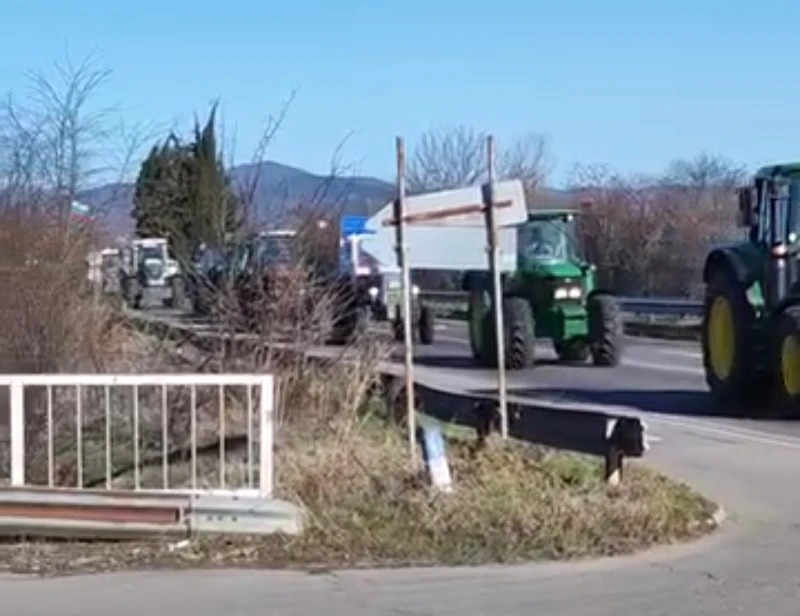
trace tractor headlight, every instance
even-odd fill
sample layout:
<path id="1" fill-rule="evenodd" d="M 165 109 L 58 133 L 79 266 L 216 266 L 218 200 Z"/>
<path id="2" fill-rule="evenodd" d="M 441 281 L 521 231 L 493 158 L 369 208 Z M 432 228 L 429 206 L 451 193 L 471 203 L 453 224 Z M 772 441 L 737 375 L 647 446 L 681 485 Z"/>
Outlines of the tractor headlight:
<path id="1" fill-rule="evenodd" d="M 582 289 L 578 286 L 571 286 L 569 287 L 559 287 L 555 289 L 554 294 L 554 299 L 558 300 L 573 299 L 580 299 L 582 296 Z"/>
<path id="2" fill-rule="evenodd" d="M 374 286 L 369 288 L 368 293 L 371 299 L 375 300 L 378 296 L 380 290 L 376 287 Z"/>
<path id="3" fill-rule="evenodd" d="M 420 291 L 419 287 L 416 285 L 412 285 L 411 291 L 413 296 L 418 296 Z"/>

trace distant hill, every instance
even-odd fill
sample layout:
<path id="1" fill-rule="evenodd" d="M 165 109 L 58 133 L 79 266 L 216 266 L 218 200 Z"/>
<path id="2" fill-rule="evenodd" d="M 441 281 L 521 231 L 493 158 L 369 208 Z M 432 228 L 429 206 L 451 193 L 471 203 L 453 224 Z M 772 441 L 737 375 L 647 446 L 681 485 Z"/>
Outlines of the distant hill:
<path id="1" fill-rule="evenodd" d="M 352 214 L 367 214 L 378 210 L 392 198 L 395 190 L 393 184 L 372 177 L 328 177 L 317 175 L 289 166 L 273 162 L 235 166 L 230 172 L 231 180 L 237 191 L 252 192 L 255 218 L 260 223 L 279 217 L 282 212 L 299 204 L 315 203 L 321 207 Z M 109 229 L 115 235 L 127 235 L 133 231 L 133 221 L 131 217 L 134 189 L 133 183 L 112 183 L 84 191 L 79 196 L 79 200 L 103 212 Z"/>
<path id="2" fill-rule="evenodd" d="M 257 164 L 246 164 L 233 167 L 230 171 L 231 179 L 237 190 L 253 190 L 253 198 L 256 220 L 261 223 L 279 218 L 282 212 L 299 204 L 316 203 L 321 207 L 350 214 L 373 214 L 393 198 L 396 189 L 394 184 L 372 177 L 340 177 L 332 178 L 313 174 L 297 168 L 274 162 L 265 162 Z M 106 224 L 113 235 L 128 235 L 134 230 L 131 216 L 134 188 L 132 183 L 112 183 L 82 192 L 78 199 L 105 213 Z M 541 194 L 541 205 L 555 205 L 563 203 L 570 196 L 564 190 L 544 189 Z"/>

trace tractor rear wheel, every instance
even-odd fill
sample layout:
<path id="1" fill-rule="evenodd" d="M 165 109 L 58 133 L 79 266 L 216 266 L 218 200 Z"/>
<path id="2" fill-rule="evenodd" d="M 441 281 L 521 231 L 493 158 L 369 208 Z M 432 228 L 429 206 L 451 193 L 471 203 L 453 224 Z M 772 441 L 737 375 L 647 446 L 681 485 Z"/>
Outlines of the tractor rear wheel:
<path id="1" fill-rule="evenodd" d="M 777 315 L 773 328 L 773 362 L 775 378 L 773 392 L 777 409 L 782 412 L 787 412 L 793 415 L 800 414 L 800 306 L 792 304 Z"/>
<path id="2" fill-rule="evenodd" d="M 590 347 L 593 362 L 596 366 L 611 367 L 618 365 L 622 354 L 623 323 L 621 307 L 615 297 L 611 294 L 598 292 L 589 296 L 587 302 L 588 324 Z"/>
<path id="3" fill-rule="evenodd" d="M 487 326 L 491 327 L 492 320 L 486 317 L 490 314 L 490 303 L 488 299 L 488 294 L 483 289 L 471 289 L 469 295 L 467 320 L 468 318 L 469 340 L 473 357 L 479 364 L 484 365 L 489 364 L 489 357 L 487 354 L 487 343 L 491 344 L 492 338 L 487 337 L 485 330 Z"/>
<path id="4" fill-rule="evenodd" d="M 707 384 L 718 402 L 724 404 L 741 402 L 759 397 L 763 390 L 758 381 L 756 358 L 753 352 L 752 334 L 755 318 L 754 310 L 747 300 L 745 289 L 724 272 L 718 272 L 712 278 L 706 288 L 702 329 L 702 345 L 703 361 Z"/>

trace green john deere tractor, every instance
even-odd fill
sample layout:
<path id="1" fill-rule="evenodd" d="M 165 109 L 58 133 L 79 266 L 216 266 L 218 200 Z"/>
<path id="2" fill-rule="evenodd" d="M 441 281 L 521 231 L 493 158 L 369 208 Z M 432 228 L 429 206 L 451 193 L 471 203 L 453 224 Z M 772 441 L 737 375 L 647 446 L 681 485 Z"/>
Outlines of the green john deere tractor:
<path id="1" fill-rule="evenodd" d="M 718 403 L 727 404 L 743 402 L 774 406 L 781 410 L 800 411 L 800 163 L 764 166 L 755 175 L 751 184 L 738 190 L 740 224 L 748 230 L 748 240 L 712 250 L 706 260 L 703 273 L 705 293 L 702 344 L 706 380 Z"/>
<path id="2" fill-rule="evenodd" d="M 527 222 L 517 227 L 517 251 L 515 269 L 502 275 L 505 364 L 509 369 L 522 369 L 534 366 L 537 338 L 550 339 L 560 360 L 567 362 L 585 362 L 590 356 L 596 366 L 616 366 L 619 362 L 622 350 L 622 312 L 617 300 L 611 293 L 595 288 L 595 267 L 585 259 L 576 228 L 576 221 L 580 211 L 565 209 L 541 209 L 530 212 Z M 473 356 L 481 366 L 494 367 L 498 363 L 496 347 L 491 277 L 487 271 L 470 271 L 464 275 L 463 288 L 469 295 L 468 314 L 470 342 Z"/>

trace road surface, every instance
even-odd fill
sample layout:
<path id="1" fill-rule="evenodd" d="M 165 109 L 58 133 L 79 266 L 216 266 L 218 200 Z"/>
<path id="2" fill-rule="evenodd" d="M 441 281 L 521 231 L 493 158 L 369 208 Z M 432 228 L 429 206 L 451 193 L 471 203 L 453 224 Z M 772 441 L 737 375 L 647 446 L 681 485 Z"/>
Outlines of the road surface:
<path id="1" fill-rule="evenodd" d="M 704 413 L 704 384 L 697 345 L 632 339 L 625 364 L 615 369 L 547 365 L 546 361 L 534 370 L 510 374 L 509 386 L 522 395 L 537 395 L 621 405 L 640 413 L 658 438 L 646 461 L 697 486 L 724 505 L 730 517 L 721 531 L 695 544 L 668 548 L 633 557 L 580 563 L 536 564 L 512 567 L 338 572 L 319 574 L 243 571 L 124 573 L 101 576 L 79 576 L 54 580 L 0 578 L 0 595 L 5 613 L 14 615 L 121 616 L 142 614 L 180 616 L 262 616 L 266 614 L 418 615 L 431 614 L 458 616 L 494 614 L 506 616 L 544 614 L 550 616 L 642 614 L 649 616 L 761 614 L 794 616 L 800 612 L 800 434 L 797 422 L 715 416 Z M 419 371 L 467 390 L 492 389 L 495 373 L 470 367 L 463 324 L 445 324 L 434 346 L 418 349 Z"/>

